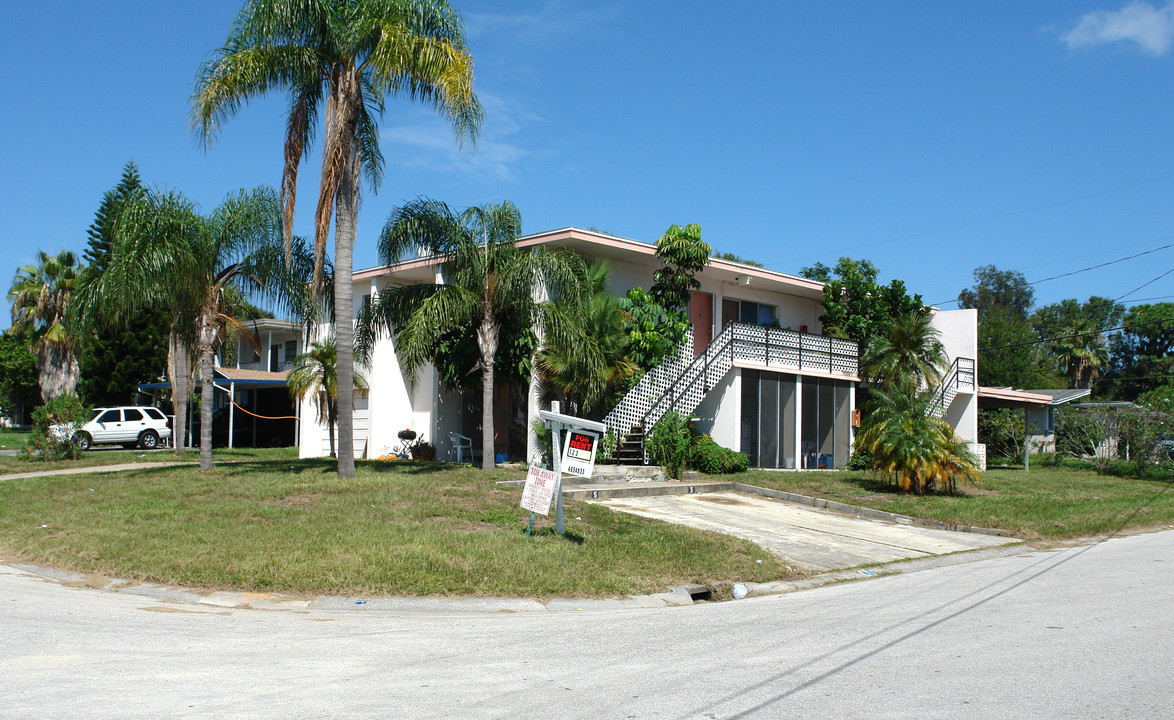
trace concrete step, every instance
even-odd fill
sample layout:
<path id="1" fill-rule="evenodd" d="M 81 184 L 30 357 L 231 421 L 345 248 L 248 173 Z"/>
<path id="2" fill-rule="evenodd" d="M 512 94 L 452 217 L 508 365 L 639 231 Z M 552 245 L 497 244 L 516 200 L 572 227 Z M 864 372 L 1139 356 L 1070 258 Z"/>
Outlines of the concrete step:
<path id="1" fill-rule="evenodd" d="M 579 484 L 563 486 L 563 497 L 567 499 L 588 500 L 665 495 L 679 495 L 721 492 L 733 492 L 736 488 L 734 482 L 711 481 L 689 481 L 687 482 L 634 482 L 603 484 Z"/>

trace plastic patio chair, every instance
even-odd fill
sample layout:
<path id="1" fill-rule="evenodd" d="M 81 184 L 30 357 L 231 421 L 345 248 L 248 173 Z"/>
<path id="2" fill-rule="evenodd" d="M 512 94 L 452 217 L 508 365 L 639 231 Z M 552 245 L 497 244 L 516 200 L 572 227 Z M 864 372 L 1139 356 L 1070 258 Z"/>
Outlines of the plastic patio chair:
<path id="1" fill-rule="evenodd" d="M 471 438 L 462 434 L 454 432 L 448 432 L 456 456 L 455 462 L 460 463 L 465 462 L 465 455 L 467 454 L 470 461 L 475 461 L 481 456 L 481 452 L 473 447 Z"/>

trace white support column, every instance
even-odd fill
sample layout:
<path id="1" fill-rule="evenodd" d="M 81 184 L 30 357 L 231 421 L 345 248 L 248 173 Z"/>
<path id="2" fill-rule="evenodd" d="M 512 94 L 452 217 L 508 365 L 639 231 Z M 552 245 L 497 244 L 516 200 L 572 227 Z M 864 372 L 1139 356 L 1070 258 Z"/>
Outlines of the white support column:
<path id="1" fill-rule="evenodd" d="M 272 340 L 273 338 L 271 330 L 268 334 L 268 340 L 266 348 L 266 362 L 264 370 L 266 371 L 270 371 L 272 367 L 272 350 L 273 344 Z"/>
<path id="2" fill-rule="evenodd" d="M 229 382 L 229 418 L 228 441 L 228 448 L 233 448 L 234 428 L 235 406 L 235 382 Z"/>
<path id="3" fill-rule="evenodd" d="M 527 462 L 537 466 L 541 464 L 541 456 L 535 424 L 539 419 L 539 412 L 541 408 L 541 383 L 532 363 L 531 375 L 527 397 L 526 435 L 527 439 L 526 454 Z M 549 296 L 547 290 L 544 286 L 537 286 L 532 291 L 532 296 L 535 302 L 545 302 Z M 537 343 L 536 352 L 543 347 L 544 337 L 541 328 L 535 326 L 534 330 L 537 337 Z M 619 432 L 626 432 L 622 428 Z"/>
<path id="4" fill-rule="evenodd" d="M 853 420 L 854 420 L 856 406 L 855 402 L 856 390 L 856 383 L 849 383 L 849 405 L 848 409 L 849 417 L 849 421 L 848 425 L 849 431 L 848 441 L 849 445 L 848 454 L 850 460 L 853 452 L 856 430 Z"/>
<path id="5" fill-rule="evenodd" d="M 803 448 L 804 439 L 803 434 L 802 412 L 803 402 L 803 377 L 800 375 L 796 375 L 795 406 L 795 420 L 794 467 L 802 470 L 804 457 Z"/>

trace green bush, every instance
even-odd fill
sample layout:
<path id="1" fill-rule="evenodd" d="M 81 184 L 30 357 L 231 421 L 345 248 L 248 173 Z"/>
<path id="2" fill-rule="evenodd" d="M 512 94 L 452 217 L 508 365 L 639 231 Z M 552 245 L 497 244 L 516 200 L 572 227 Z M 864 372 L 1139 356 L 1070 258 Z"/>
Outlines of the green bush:
<path id="1" fill-rule="evenodd" d="M 724 474 L 742 472 L 749 468 L 749 459 L 744 453 L 725 448 L 717 443 L 707 436 L 702 436 L 693 443 L 690 455 L 689 466 L 694 469 L 709 474 Z"/>
<path id="2" fill-rule="evenodd" d="M 856 450 L 852 455 L 847 465 L 846 469 L 851 471 L 858 470 L 870 470 L 872 466 L 872 459 L 870 454 L 865 450 Z"/>
<path id="3" fill-rule="evenodd" d="M 48 401 L 33 411 L 33 428 L 28 444 L 22 452 L 29 459 L 46 460 L 75 459 L 81 456 L 81 450 L 72 440 L 73 430 L 53 431 L 54 426 L 63 426 L 76 429 L 89 420 L 90 408 L 85 405 L 74 395 L 63 395 Z"/>
<path id="4" fill-rule="evenodd" d="M 679 479 L 681 470 L 688 461 L 692 443 L 691 432 L 688 423 L 691 418 L 681 415 L 675 411 L 669 411 L 658 421 L 645 441 L 645 447 L 653 464 L 665 466 L 667 472 L 672 478 Z"/>

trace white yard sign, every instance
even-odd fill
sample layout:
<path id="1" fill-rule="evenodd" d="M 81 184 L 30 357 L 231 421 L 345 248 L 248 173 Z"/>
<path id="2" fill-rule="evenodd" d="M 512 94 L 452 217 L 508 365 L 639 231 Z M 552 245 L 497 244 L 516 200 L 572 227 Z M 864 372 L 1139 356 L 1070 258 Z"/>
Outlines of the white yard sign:
<path id="1" fill-rule="evenodd" d="M 591 477 L 595 460 L 599 437 L 597 433 L 576 429 L 567 430 L 562 459 L 562 472 L 580 477 L 587 478 Z"/>
<path id="2" fill-rule="evenodd" d="M 534 466 L 530 466 L 521 501 L 521 507 L 544 516 L 549 514 L 550 507 L 554 491 L 558 484 L 555 472 Z"/>

